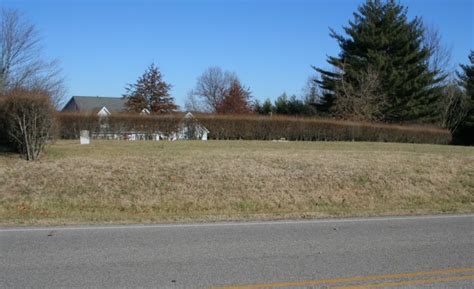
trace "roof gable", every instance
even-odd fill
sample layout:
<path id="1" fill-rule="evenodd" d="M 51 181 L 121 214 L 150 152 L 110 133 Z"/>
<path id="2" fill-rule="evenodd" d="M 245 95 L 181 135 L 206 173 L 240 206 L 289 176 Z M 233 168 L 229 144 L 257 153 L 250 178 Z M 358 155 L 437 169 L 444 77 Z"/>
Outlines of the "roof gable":
<path id="1" fill-rule="evenodd" d="M 187 112 L 184 116 L 181 122 L 181 126 L 189 125 L 191 123 L 196 127 L 203 131 L 204 132 L 209 133 L 209 130 L 201 124 L 201 122 L 197 119 L 194 116 L 191 112 Z"/>
<path id="2" fill-rule="evenodd" d="M 105 107 L 102 107 L 98 113 L 97 114 L 97 115 L 102 116 L 107 116 L 111 115 L 110 111 L 104 106 Z"/>

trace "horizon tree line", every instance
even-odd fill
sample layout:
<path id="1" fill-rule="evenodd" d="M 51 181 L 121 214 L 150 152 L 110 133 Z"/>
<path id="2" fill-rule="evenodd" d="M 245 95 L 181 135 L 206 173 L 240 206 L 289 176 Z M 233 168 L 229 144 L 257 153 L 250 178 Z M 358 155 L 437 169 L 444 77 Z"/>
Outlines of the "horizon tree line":
<path id="1" fill-rule="evenodd" d="M 197 79 L 196 86 L 189 94 L 185 104 L 186 109 L 223 114 L 247 114 L 252 113 L 315 116 L 324 116 L 345 119 L 399 123 L 431 123 L 447 127 L 456 135 L 466 135 L 466 133 L 455 134 L 457 130 L 472 129 L 472 50 L 469 56 L 470 63 L 460 65 L 461 70 L 452 69 L 450 63 L 450 51 L 443 46 L 439 32 L 432 27 L 426 26 L 420 17 L 408 18 L 408 8 L 393 0 L 367 0 L 359 6 L 341 35 L 330 28 L 330 36 L 338 43 L 340 50 L 339 55 L 327 57 L 329 68 L 313 67 L 314 71 L 309 92 L 299 97 L 283 93 L 272 102 L 268 99 L 261 103 L 241 81 L 234 72 L 225 71 L 218 67 L 210 67 Z M 39 38 L 35 26 L 25 21 L 17 10 L 2 9 L 0 81 L 0 91 L 5 95 L 17 88 L 37 90 L 50 95 L 56 108 L 65 90 L 64 82 L 57 60 L 48 61 L 42 56 Z M 134 84 L 126 85 L 123 97 L 127 98 L 127 108 L 131 111 L 140 111 L 146 108 L 153 113 L 168 113 L 179 109 L 170 93 L 172 86 L 164 80 L 160 70 L 152 63 Z"/>

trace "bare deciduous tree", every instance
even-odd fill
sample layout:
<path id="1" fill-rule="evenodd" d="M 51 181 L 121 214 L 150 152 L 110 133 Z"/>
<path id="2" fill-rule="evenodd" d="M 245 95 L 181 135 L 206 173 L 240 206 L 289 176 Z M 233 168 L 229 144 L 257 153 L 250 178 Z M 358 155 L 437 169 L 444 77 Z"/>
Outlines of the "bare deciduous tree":
<path id="1" fill-rule="evenodd" d="M 443 96 L 441 104 L 442 117 L 442 121 L 441 125 L 446 128 L 448 128 L 451 132 L 455 131 L 467 114 L 468 110 L 467 105 L 468 102 L 467 97 L 458 85 L 454 82 L 449 84 L 444 88 L 443 92 Z"/>
<path id="2" fill-rule="evenodd" d="M 361 120 L 378 121 L 384 119 L 384 109 L 387 104 L 386 96 L 381 88 L 379 73 L 370 66 L 364 73 L 355 76 L 355 81 L 347 81 L 343 72 L 341 75 L 341 79 L 338 83 L 336 91 L 336 97 L 334 111 L 336 115 L 346 118 Z M 357 82 L 357 86 L 353 84 Z"/>
<path id="3" fill-rule="evenodd" d="M 42 58 L 42 48 L 40 44 L 40 38 L 36 27 L 25 20 L 23 14 L 16 10 L 2 8 L 1 15 L 0 37 L 1 47 L 0 78 L 0 92 L 5 92 L 20 87 L 25 87 L 31 89 L 37 89 L 46 91 L 51 95 L 54 105 L 59 106 L 65 91 L 64 81 L 61 75 L 61 71 L 58 60 L 47 61 Z"/>
<path id="4" fill-rule="evenodd" d="M 425 25 L 424 28 L 425 31 L 423 40 L 425 48 L 426 46 L 430 52 L 430 56 L 428 60 L 428 64 L 430 71 L 437 73 L 437 77 L 443 79 L 443 84 L 447 86 L 451 80 L 449 76 L 453 75 L 454 69 L 452 62 L 452 49 L 448 47 L 443 44 L 441 35 L 438 28 L 433 25 Z"/>
<path id="5" fill-rule="evenodd" d="M 187 96 L 186 100 L 185 101 L 185 108 L 187 111 L 202 112 L 207 110 L 203 107 L 203 104 L 199 101 L 194 93 L 194 91 L 190 91 Z"/>
<path id="6" fill-rule="evenodd" d="M 206 111 L 212 112 L 216 112 L 219 106 L 223 101 L 225 97 L 227 92 L 230 88 L 232 83 L 238 80 L 237 76 L 233 73 L 226 71 L 225 72 L 219 67 L 210 67 L 197 79 L 197 83 L 195 89 L 191 93 L 192 95 L 197 97 L 201 100 L 202 104 L 202 108 Z"/>
<path id="7" fill-rule="evenodd" d="M 302 90 L 302 98 L 304 103 L 305 109 L 305 114 L 308 115 L 316 115 L 317 113 L 317 106 L 320 100 L 321 96 L 321 92 L 316 82 L 316 77 L 314 76 L 310 76 L 307 80 L 305 85 Z"/>

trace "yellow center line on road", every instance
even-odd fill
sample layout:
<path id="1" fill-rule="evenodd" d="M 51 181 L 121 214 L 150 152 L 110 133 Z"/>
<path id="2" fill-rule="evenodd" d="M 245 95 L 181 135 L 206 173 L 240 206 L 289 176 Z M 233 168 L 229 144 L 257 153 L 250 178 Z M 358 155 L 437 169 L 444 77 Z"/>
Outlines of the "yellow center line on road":
<path id="1" fill-rule="evenodd" d="M 428 284 L 448 282 L 470 280 L 474 280 L 474 275 L 466 275 L 464 276 L 453 276 L 441 278 L 434 278 L 424 279 L 412 280 L 392 282 L 387 282 L 374 284 L 358 285 L 349 286 L 335 287 L 331 288 L 338 289 L 365 289 L 382 288 L 398 286 L 409 285 L 415 285 Z"/>
<path id="2" fill-rule="evenodd" d="M 360 276 L 341 278 L 326 279 L 285 282 L 264 283 L 256 284 L 241 285 L 231 286 L 217 287 L 213 289 L 256 289 L 267 288 L 286 287 L 301 286 L 335 284 L 359 281 L 366 281 L 386 279 L 411 278 L 433 275 L 440 275 L 462 273 L 470 272 L 474 272 L 474 266 L 469 268 L 457 268 L 422 272 L 418 272 L 395 274 L 376 275 L 364 276 Z"/>

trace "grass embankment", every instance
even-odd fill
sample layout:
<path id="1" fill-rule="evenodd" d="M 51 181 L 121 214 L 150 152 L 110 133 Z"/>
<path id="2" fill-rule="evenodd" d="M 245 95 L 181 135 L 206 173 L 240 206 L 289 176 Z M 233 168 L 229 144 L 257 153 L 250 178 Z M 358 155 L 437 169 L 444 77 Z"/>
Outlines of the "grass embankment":
<path id="1" fill-rule="evenodd" d="M 75 141 L 61 141 L 48 147 L 42 161 L 29 162 L 19 159 L 17 155 L 0 154 L 0 223 L 4 225 L 23 224 L 125 223 L 200 220 L 213 220 L 371 215 L 468 212 L 474 212 L 474 148 L 432 145 L 344 142 L 264 142 L 252 141 L 156 142 L 94 141 L 90 146 L 81 146 Z"/>

